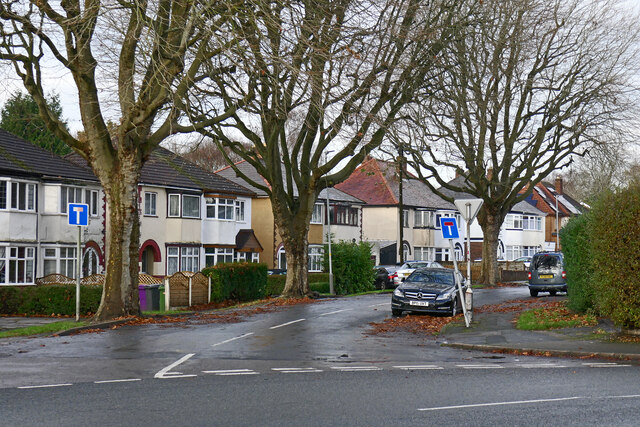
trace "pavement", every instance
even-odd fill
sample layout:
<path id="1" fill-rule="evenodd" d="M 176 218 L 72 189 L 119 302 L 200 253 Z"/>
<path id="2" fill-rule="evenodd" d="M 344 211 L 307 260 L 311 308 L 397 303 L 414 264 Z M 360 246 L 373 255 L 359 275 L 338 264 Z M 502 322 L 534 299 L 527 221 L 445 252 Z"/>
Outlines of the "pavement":
<path id="1" fill-rule="evenodd" d="M 499 352 L 558 357 L 589 358 L 636 360 L 640 361 L 640 337 L 623 331 L 607 320 L 601 320 L 597 326 L 568 328 L 540 331 L 525 331 L 516 329 L 513 320 L 517 314 L 511 313 L 475 313 L 470 328 L 466 327 L 463 321 L 451 323 L 443 329 L 441 337 L 448 347 L 489 352 Z"/>

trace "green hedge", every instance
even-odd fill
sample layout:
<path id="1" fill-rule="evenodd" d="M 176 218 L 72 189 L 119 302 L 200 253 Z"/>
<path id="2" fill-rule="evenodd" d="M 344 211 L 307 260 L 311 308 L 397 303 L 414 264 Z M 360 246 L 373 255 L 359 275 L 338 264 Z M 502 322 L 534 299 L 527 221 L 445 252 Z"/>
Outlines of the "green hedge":
<path id="1" fill-rule="evenodd" d="M 371 245 L 365 242 L 355 243 L 341 241 L 332 245 L 332 263 L 334 282 L 334 289 L 337 295 L 344 295 L 374 290 L 375 273 L 373 268 L 374 264 L 371 258 Z M 328 270 L 328 257 L 324 257 L 324 261 L 325 270 Z M 325 253 L 328 253 L 328 248 L 325 246 Z"/>
<path id="2" fill-rule="evenodd" d="M 315 291 L 321 293 L 329 293 L 329 273 L 308 273 L 308 282 L 311 291 Z M 266 295 L 270 296 L 281 295 L 285 285 L 286 279 L 286 275 L 270 275 L 267 279 L 267 284 Z M 326 285 L 317 285 L 322 283 L 326 283 Z"/>
<path id="3" fill-rule="evenodd" d="M 251 263 L 224 263 L 212 267 L 206 268 L 201 272 L 206 276 L 211 277 L 211 297 L 212 301 L 219 302 L 225 300 L 249 301 L 264 298 L 267 293 L 267 267 L 265 264 Z"/>
<path id="4" fill-rule="evenodd" d="M 0 287 L 0 314 L 41 315 L 74 315 L 76 311 L 75 297 L 76 285 L 47 285 L 45 286 L 16 286 Z M 80 314 L 84 316 L 94 314 L 99 306 L 102 294 L 102 286 L 81 286 L 80 307 Z"/>
<path id="5" fill-rule="evenodd" d="M 593 275 L 593 264 L 590 222 L 591 216 L 588 212 L 584 214 L 573 218 L 560 230 L 560 237 L 564 255 L 567 273 L 568 299 L 569 308 L 577 312 L 583 313 L 596 310 L 596 292 Z"/>
<path id="6" fill-rule="evenodd" d="M 594 281 L 597 289 L 598 304 L 601 314 L 610 318 L 619 326 L 630 328 L 640 328 L 640 226 L 640 183 L 636 183 L 616 193 L 605 194 L 596 204 L 592 212 L 591 232 L 592 236 Z"/>

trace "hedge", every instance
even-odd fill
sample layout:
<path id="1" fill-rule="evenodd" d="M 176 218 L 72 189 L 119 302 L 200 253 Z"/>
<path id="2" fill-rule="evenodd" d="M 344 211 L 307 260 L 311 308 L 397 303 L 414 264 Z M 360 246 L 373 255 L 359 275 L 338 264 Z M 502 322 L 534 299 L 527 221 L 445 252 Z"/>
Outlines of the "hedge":
<path id="1" fill-rule="evenodd" d="M 226 300 L 249 301 L 264 298 L 267 293 L 267 265 L 259 263 L 224 263 L 203 269 L 202 273 L 206 276 L 211 277 L 211 301 L 220 302 Z"/>
<path id="2" fill-rule="evenodd" d="M 596 289 L 595 289 L 591 240 L 591 217 L 590 213 L 585 213 L 570 220 L 560 231 L 560 237 L 564 255 L 567 275 L 568 297 L 568 307 L 574 311 L 582 313 L 596 311 Z"/>
<path id="3" fill-rule="evenodd" d="M 371 245 L 365 242 L 355 243 L 342 241 L 332 245 L 332 263 L 334 282 L 334 289 L 337 295 L 344 295 L 374 290 L 375 273 L 373 268 L 374 264 L 371 258 Z M 328 257 L 323 260 L 325 270 L 328 270 Z M 325 253 L 329 252 L 325 246 Z"/>
<path id="4" fill-rule="evenodd" d="M 27 286 L 14 286 L 0 287 L 0 314 L 29 315 L 74 315 L 76 311 L 75 297 L 76 293 L 76 285 L 65 285 Z M 102 286 L 81 286 L 80 293 L 80 314 L 84 316 L 91 315 L 97 311 L 102 297 Z"/>

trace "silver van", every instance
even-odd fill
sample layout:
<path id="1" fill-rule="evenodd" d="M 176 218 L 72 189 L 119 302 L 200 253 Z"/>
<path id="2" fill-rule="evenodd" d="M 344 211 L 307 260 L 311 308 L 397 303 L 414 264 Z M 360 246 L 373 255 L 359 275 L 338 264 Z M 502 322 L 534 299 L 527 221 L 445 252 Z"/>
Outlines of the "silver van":
<path id="1" fill-rule="evenodd" d="M 563 254 L 560 252 L 541 252 L 533 255 L 528 274 L 528 284 L 531 296 L 536 297 L 539 292 L 549 292 L 553 297 L 558 291 L 567 292 L 566 275 Z"/>

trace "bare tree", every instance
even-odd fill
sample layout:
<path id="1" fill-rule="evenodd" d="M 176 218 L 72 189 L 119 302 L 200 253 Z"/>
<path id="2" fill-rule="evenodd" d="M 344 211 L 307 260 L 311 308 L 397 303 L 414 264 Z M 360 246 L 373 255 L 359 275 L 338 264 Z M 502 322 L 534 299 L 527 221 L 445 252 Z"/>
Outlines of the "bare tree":
<path id="1" fill-rule="evenodd" d="M 435 60 L 462 23 L 472 1 L 460 0 L 389 0 L 378 2 L 363 0 L 303 0 L 294 2 L 274 2 L 258 1 L 234 15 L 218 43 L 228 43 L 229 47 L 210 64 L 208 75 L 199 80 L 199 90 L 192 93 L 189 106 L 193 117 L 218 116 L 221 108 L 246 104 L 229 115 L 229 120 L 210 126 L 194 126 L 251 164 L 269 184 L 253 181 L 235 168 L 237 175 L 269 194 L 277 227 L 284 244 L 288 269 L 284 296 L 308 295 L 307 260 L 309 222 L 317 196 L 322 189 L 346 179 L 367 154 L 379 145 L 385 133 L 403 106 L 413 101 L 416 84 L 425 80 Z M 326 163 L 324 154 L 334 151 Z"/>
<path id="2" fill-rule="evenodd" d="M 35 101 L 46 124 L 56 135 L 86 159 L 103 186 L 108 204 L 106 279 L 101 304 L 96 315 L 97 320 L 139 313 L 137 293 L 138 272 L 139 226 L 137 185 L 142 164 L 157 145 L 177 130 L 178 111 L 174 101 L 181 98 L 193 83 L 192 77 L 203 62 L 216 53 L 209 51 L 208 40 L 222 17 L 205 2 L 127 0 L 117 1 L 78 0 L 23 2 L 0 0 L 0 59 L 10 63 Z M 59 74 L 60 67 L 71 75 L 75 84 L 83 127 L 82 138 L 73 137 L 46 103 L 43 81 L 53 73 Z M 115 116 L 115 126 L 107 126 L 108 116 Z"/>
<path id="3" fill-rule="evenodd" d="M 227 161 L 219 145 L 215 141 L 210 138 L 199 138 L 198 140 L 185 144 L 177 144 L 173 145 L 172 150 L 191 162 L 206 170 L 215 171 L 227 166 Z M 241 157 L 237 156 L 227 148 L 225 150 L 230 161 L 235 162 L 240 161 Z M 251 149 L 247 143 L 245 149 Z"/>
<path id="4" fill-rule="evenodd" d="M 552 172 L 569 164 L 572 155 L 582 155 L 587 148 L 597 150 L 618 128 L 618 124 L 630 115 L 633 91 L 631 75 L 638 70 L 635 60 L 638 37 L 637 17 L 623 15 L 616 7 L 617 0 L 486 0 L 478 9 L 477 24 L 453 44 L 452 55 L 442 55 L 441 70 L 421 93 L 422 101 L 406 113 L 411 119 L 404 128 L 405 137 L 414 147 L 411 164 L 431 188 L 450 201 L 454 192 L 463 192 L 485 200 L 478 217 L 484 235 L 482 282 L 496 283 L 498 234 L 506 215 L 517 202 L 523 200 L 533 186 Z M 464 177 L 453 181 L 447 180 L 456 172 Z"/>

